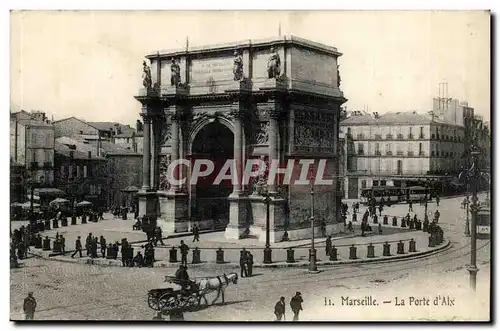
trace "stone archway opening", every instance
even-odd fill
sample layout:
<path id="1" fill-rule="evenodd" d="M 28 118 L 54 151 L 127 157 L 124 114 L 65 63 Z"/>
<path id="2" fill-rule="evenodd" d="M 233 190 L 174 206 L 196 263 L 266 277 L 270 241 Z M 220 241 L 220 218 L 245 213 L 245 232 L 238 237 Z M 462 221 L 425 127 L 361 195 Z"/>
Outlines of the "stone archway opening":
<path id="1" fill-rule="evenodd" d="M 228 159 L 232 159 L 234 154 L 234 134 L 228 127 L 216 121 L 205 125 L 196 135 L 192 142 L 191 155 L 192 162 L 197 159 L 207 159 L 214 162 L 215 168 L 211 175 L 199 178 L 195 186 L 195 197 L 196 201 L 194 211 L 198 222 L 204 223 L 205 227 L 221 227 L 229 222 L 229 205 L 228 196 L 233 192 L 233 187 L 230 180 L 224 180 L 219 184 L 213 184 L 221 169 Z"/>

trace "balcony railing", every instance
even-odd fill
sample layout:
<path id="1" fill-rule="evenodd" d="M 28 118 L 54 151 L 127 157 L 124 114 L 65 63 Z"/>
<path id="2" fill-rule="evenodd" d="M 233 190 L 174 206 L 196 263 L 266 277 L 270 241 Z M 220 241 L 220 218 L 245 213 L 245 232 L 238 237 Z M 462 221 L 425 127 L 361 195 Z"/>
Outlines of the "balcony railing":
<path id="1" fill-rule="evenodd" d="M 403 151 L 397 151 L 397 153 L 395 153 L 399 156 L 402 156 L 403 155 Z"/>
<path id="2" fill-rule="evenodd" d="M 431 137 L 431 139 L 435 139 L 435 134 L 432 134 Z"/>
<path id="3" fill-rule="evenodd" d="M 423 134 L 420 134 L 419 137 L 419 139 L 424 139 L 425 138 Z"/>
<path id="4" fill-rule="evenodd" d="M 379 150 L 377 151 L 375 151 L 375 155 L 377 156 L 381 156 L 381 151 Z"/>
<path id="5" fill-rule="evenodd" d="M 392 151 L 386 151 L 386 155 L 388 156 L 392 156 L 393 155 Z"/>
<path id="6" fill-rule="evenodd" d="M 408 139 L 414 139 L 414 138 L 413 134 L 408 134 Z"/>
<path id="7" fill-rule="evenodd" d="M 414 155 L 413 151 L 408 151 L 408 156 L 414 156 Z"/>
<path id="8" fill-rule="evenodd" d="M 380 134 L 375 134 L 374 137 L 375 135 L 375 139 L 377 139 L 381 140 L 382 139 L 382 135 Z"/>
<path id="9" fill-rule="evenodd" d="M 360 155 L 364 155 L 364 150 L 358 150 L 357 154 Z"/>
<path id="10" fill-rule="evenodd" d="M 424 156 L 425 155 L 423 151 L 420 151 L 418 155 L 420 156 Z"/>
<path id="11" fill-rule="evenodd" d="M 400 140 L 404 139 L 404 138 L 402 134 L 398 134 L 397 137 L 397 139 L 401 139 Z"/>
<path id="12" fill-rule="evenodd" d="M 357 137 L 358 141 L 360 139 L 364 139 L 364 135 L 362 134 L 358 134 Z"/>
<path id="13" fill-rule="evenodd" d="M 388 139 L 393 139 L 393 135 L 391 134 L 387 134 L 386 137 L 386 139 L 390 140 Z"/>

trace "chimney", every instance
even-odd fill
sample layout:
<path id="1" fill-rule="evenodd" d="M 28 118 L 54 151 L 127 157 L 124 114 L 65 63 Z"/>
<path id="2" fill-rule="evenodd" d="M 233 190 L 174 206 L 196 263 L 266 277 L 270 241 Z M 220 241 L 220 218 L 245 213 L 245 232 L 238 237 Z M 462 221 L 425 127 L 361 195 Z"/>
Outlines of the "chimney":
<path id="1" fill-rule="evenodd" d="M 88 157 L 89 159 L 92 158 L 92 152 L 90 151 L 88 151 Z"/>

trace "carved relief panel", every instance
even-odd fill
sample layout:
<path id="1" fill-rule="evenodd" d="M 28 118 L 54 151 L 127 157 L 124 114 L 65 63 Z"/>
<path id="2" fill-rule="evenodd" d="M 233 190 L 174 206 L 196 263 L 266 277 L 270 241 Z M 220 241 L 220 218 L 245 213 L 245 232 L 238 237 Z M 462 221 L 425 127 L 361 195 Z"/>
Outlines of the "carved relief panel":
<path id="1" fill-rule="evenodd" d="M 310 107 L 297 107 L 294 111 L 295 115 L 294 132 L 294 146 L 296 152 L 310 152 L 331 153 L 335 153 L 335 113 L 322 109 L 318 109 Z"/>

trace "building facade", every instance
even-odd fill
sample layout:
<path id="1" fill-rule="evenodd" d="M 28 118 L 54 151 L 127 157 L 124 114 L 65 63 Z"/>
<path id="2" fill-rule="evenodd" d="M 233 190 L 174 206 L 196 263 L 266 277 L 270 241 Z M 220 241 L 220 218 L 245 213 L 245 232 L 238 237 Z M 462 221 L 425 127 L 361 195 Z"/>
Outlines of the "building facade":
<path id="1" fill-rule="evenodd" d="M 269 195 L 269 233 L 271 242 L 278 242 L 285 234 L 291 238 L 306 238 L 310 236 L 311 190 L 310 186 L 274 184 L 259 190 L 255 184 L 209 185 L 201 183 L 190 185 L 169 185 L 168 191 L 160 188 L 161 178 L 165 178 L 160 151 L 169 151 L 163 160 L 210 158 L 220 167 L 228 159 L 233 159 L 237 171 L 241 171 L 247 160 L 255 158 L 287 164 L 288 160 L 313 159 L 317 170 L 319 159 L 327 159 L 325 177 L 334 184 L 314 187 L 318 232 L 322 220 L 328 233 L 339 232 L 339 207 L 340 201 L 338 177 L 338 141 L 340 105 L 346 101 L 341 91 L 337 60 L 341 54 L 334 48 L 291 36 L 272 39 L 155 53 L 147 56 L 151 63 L 151 68 L 144 63 L 144 87 L 135 98 L 141 103 L 144 122 L 143 173 L 142 188 L 139 194 L 140 213 L 157 217 L 162 227 L 168 231 L 187 231 L 194 222 L 205 228 L 211 228 L 216 223 L 225 227 L 226 238 L 238 239 L 250 234 L 264 241 L 266 237 L 266 201 L 265 196 Z M 191 172 L 180 169 L 180 174 L 188 178 Z"/>
<path id="2" fill-rule="evenodd" d="M 412 112 L 400 112 L 374 116 L 365 114 L 349 117 L 341 122 L 341 130 L 345 137 L 345 142 L 343 146 L 346 157 L 344 190 L 346 198 L 358 198 L 361 189 L 381 185 L 407 186 L 431 179 L 437 180 L 457 174 L 462 168 L 464 164 L 464 127 L 446 122 L 440 119 Z"/>
<path id="3" fill-rule="evenodd" d="M 29 187 L 46 188 L 52 187 L 54 183 L 54 140 L 55 142 L 54 128 L 43 112 L 36 112 L 30 113 L 23 111 L 10 114 L 10 153 L 12 161 L 25 168 L 24 186 L 29 192 Z"/>

